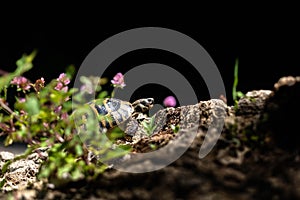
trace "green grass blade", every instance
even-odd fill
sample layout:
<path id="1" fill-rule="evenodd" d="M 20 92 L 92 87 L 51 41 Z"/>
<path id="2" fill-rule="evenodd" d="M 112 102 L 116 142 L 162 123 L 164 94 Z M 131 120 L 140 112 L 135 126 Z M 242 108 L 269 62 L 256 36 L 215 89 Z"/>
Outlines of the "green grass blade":
<path id="1" fill-rule="evenodd" d="M 239 63 L 237 58 L 235 63 L 234 70 L 234 80 L 232 92 L 232 96 L 234 101 L 238 100 L 237 99 L 237 92 L 236 88 L 237 90 L 238 80 L 238 65 Z"/>

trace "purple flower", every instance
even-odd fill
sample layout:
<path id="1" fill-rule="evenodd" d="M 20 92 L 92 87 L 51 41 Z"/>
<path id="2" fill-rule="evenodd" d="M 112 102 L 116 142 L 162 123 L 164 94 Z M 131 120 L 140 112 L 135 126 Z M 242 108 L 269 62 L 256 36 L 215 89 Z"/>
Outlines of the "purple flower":
<path id="1" fill-rule="evenodd" d="M 49 124 L 45 122 L 43 122 L 43 126 L 46 128 L 49 128 Z"/>
<path id="2" fill-rule="evenodd" d="M 17 85 L 17 87 L 22 89 L 25 90 L 29 90 L 31 86 L 30 87 L 30 82 L 25 77 L 19 76 L 20 77 L 15 77 L 11 82 L 11 84 L 16 85 Z"/>
<path id="3" fill-rule="evenodd" d="M 70 79 L 67 77 L 65 73 L 61 73 L 59 76 L 59 78 L 57 78 L 57 82 L 58 81 L 64 84 L 64 85 L 68 85 L 70 83 Z"/>
<path id="4" fill-rule="evenodd" d="M 94 91 L 94 89 L 93 89 L 91 84 L 87 85 L 86 83 L 86 85 L 82 85 L 80 88 L 80 91 L 85 92 L 89 94 L 92 94 Z"/>
<path id="5" fill-rule="evenodd" d="M 62 108 L 62 106 L 59 106 L 55 108 L 54 111 L 56 113 L 60 113 Z"/>
<path id="6" fill-rule="evenodd" d="M 66 75 L 65 73 L 61 73 L 57 79 L 58 82 L 54 89 L 65 92 L 69 91 L 68 90 L 68 86 L 67 86 L 70 82 L 70 80 Z"/>
<path id="7" fill-rule="evenodd" d="M 19 98 L 19 102 L 21 103 L 25 103 L 26 102 L 26 98 Z"/>
<path id="8" fill-rule="evenodd" d="M 125 82 L 124 81 L 124 76 L 123 74 L 119 72 L 119 73 L 116 74 L 113 78 L 113 80 L 111 80 L 111 84 L 112 83 L 114 87 L 118 87 L 122 88 L 126 86 Z"/>
<path id="9" fill-rule="evenodd" d="M 68 90 L 68 86 L 66 86 L 62 88 L 63 93 L 64 92 L 67 92 Z"/>
<path id="10" fill-rule="evenodd" d="M 61 114 L 61 119 L 65 120 L 69 118 L 68 113 L 65 112 Z"/>
<path id="11" fill-rule="evenodd" d="M 175 107 L 176 105 L 176 100 L 173 96 L 169 96 L 165 98 L 163 102 L 163 104 L 167 107 Z"/>
<path id="12" fill-rule="evenodd" d="M 62 83 L 60 82 L 59 81 L 55 87 L 56 90 L 62 90 L 63 86 L 64 87 Z"/>

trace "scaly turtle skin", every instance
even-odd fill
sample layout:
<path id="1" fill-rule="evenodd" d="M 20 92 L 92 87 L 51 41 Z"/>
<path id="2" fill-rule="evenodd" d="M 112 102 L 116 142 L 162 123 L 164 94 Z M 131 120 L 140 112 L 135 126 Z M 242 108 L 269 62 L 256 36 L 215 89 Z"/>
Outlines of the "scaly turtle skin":
<path id="1" fill-rule="evenodd" d="M 136 101 L 132 103 L 118 99 L 114 98 L 107 98 L 102 101 L 104 102 L 99 102 L 99 100 L 95 100 L 88 103 L 94 114 L 98 117 L 99 121 L 99 126 L 100 132 L 105 132 L 113 127 L 118 126 L 124 130 L 126 134 L 133 135 L 138 127 L 138 121 L 141 121 L 148 116 L 146 114 L 153 105 L 154 101 L 153 98 L 148 98 L 136 100 Z M 88 116 L 84 115 L 85 120 L 88 120 Z"/>

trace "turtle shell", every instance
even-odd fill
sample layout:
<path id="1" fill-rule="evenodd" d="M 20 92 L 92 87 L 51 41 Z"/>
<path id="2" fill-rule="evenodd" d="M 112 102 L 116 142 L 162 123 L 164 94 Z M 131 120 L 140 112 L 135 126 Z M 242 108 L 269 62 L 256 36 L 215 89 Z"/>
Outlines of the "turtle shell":
<path id="1" fill-rule="evenodd" d="M 99 117 L 99 124 L 101 129 L 105 128 L 109 129 L 115 126 L 120 124 L 130 118 L 134 110 L 133 106 L 128 102 L 113 98 L 107 98 L 103 100 L 102 105 L 101 103 L 97 103 L 97 101 L 93 101 L 89 103 L 90 106 Z"/>

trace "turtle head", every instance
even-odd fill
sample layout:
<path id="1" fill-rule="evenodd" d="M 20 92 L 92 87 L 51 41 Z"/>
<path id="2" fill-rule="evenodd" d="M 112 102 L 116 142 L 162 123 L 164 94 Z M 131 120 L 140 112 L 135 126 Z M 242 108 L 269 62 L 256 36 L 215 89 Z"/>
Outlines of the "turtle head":
<path id="1" fill-rule="evenodd" d="M 136 112 L 145 113 L 149 111 L 153 106 L 154 102 L 154 99 L 152 98 L 144 98 L 142 99 L 136 100 L 136 101 L 132 103 L 132 105 L 134 108 Z"/>

